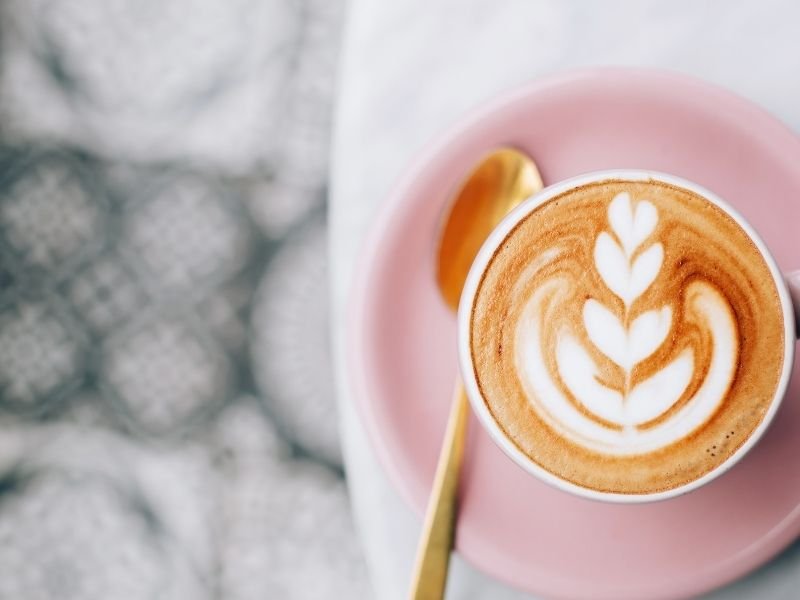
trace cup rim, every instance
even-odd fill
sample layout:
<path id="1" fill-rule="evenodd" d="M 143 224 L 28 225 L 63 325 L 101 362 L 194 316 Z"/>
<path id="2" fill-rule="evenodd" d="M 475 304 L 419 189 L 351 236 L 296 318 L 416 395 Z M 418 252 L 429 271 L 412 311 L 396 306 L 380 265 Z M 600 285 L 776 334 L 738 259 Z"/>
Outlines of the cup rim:
<path id="1" fill-rule="evenodd" d="M 457 322 L 459 364 L 465 391 L 474 412 L 492 439 L 517 465 L 540 480 L 556 488 L 587 499 L 622 504 L 639 504 L 665 500 L 682 495 L 706 485 L 732 468 L 757 444 L 771 424 L 786 394 L 794 361 L 795 343 L 795 318 L 789 290 L 777 263 L 765 243 L 755 230 L 737 210 L 715 193 L 700 185 L 680 177 L 657 171 L 641 169 L 608 169 L 581 174 L 550 185 L 523 202 L 507 215 L 488 237 L 477 254 L 466 279 L 459 305 Z M 484 272 L 497 248 L 522 219 L 538 206 L 575 187 L 609 180 L 638 182 L 655 181 L 682 188 L 702 196 L 728 214 L 748 235 L 764 258 L 777 289 L 783 315 L 784 333 L 783 362 L 780 377 L 767 412 L 749 437 L 731 456 L 701 477 L 669 490 L 642 494 L 631 494 L 593 490 L 565 480 L 541 467 L 521 451 L 506 435 L 491 415 L 479 391 L 471 358 L 471 340 L 470 321 L 476 293 Z"/>

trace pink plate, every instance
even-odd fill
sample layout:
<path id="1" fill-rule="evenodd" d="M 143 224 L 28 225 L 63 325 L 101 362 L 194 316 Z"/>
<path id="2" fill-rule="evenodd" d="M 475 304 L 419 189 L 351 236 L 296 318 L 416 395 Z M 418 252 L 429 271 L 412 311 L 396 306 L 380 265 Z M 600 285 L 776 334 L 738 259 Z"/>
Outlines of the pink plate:
<path id="1" fill-rule="evenodd" d="M 546 184 L 588 171 L 615 168 L 636 168 L 669 172 L 711 189 L 737 207 L 765 239 L 784 271 L 800 266 L 797 238 L 800 214 L 800 140 L 770 114 L 730 93 L 682 75 L 647 70 L 597 69 L 542 80 L 506 96 L 466 120 L 416 162 L 390 198 L 367 246 L 354 294 L 348 358 L 353 388 L 363 419 L 381 461 L 400 492 L 419 513 L 423 511 L 431 483 L 457 368 L 455 319 L 439 298 L 434 279 L 434 241 L 445 202 L 466 172 L 489 149 L 506 144 L 521 148 L 537 160 Z M 796 377 L 772 427 L 758 447 L 730 472 L 704 488 L 675 499 L 648 505 L 609 505 L 576 498 L 541 483 L 513 464 L 473 420 L 462 482 L 462 503 L 456 543 L 458 551 L 478 568 L 521 589 L 551 597 L 607 599 L 679 598 L 702 593 L 747 573 L 787 546 L 800 532 L 800 377 Z"/>

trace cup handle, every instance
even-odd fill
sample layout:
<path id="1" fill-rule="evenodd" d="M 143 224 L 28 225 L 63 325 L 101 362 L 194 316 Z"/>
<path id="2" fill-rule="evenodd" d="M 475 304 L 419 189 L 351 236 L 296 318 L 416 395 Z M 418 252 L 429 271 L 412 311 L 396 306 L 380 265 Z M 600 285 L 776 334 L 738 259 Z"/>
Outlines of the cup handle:
<path id="1" fill-rule="evenodd" d="M 797 337 L 800 338 L 800 269 L 786 274 L 785 277 L 791 295 L 794 308 L 796 333 Z"/>

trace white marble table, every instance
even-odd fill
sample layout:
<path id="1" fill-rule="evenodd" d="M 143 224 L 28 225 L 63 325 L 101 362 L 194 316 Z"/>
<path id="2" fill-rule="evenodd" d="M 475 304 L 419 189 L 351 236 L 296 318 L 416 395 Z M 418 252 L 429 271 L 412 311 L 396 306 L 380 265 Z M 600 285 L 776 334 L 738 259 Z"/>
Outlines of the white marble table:
<path id="1" fill-rule="evenodd" d="M 343 318 L 356 257 L 366 230 L 394 182 L 421 146 L 455 122 L 464 112 L 505 89 L 564 68 L 595 65 L 645 65 L 672 68 L 724 85 L 766 107 L 800 132 L 800 37 L 798 31 L 800 5 L 789 0 L 716 2 L 624 1 L 607 2 L 539 0 L 396 1 L 354 0 L 350 3 L 335 123 L 330 214 L 334 325 L 339 376 L 339 400 L 343 445 L 355 513 L 377 599 L 404 598 L 420 522 L 389 484 L 366 437 L 342 375 Z M 796 598 L 800 580 L 800 543 L 756 573 L 711 596 L 718 599 L 761 598 Z M 490 580 L 456 557 L 447 598 L 509 600 L 529 597 Z"/>

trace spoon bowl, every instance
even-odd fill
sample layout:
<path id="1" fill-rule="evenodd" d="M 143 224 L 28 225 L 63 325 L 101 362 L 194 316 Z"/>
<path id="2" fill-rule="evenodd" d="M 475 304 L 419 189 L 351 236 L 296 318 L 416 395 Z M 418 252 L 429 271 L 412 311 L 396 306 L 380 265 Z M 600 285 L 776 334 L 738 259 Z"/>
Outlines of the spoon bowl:
<path id="1" fill-rule="evenodd" d="M 543 187 L 541 176 L 534 162 L 528 157 L 515 149 L 505 148 L 490 152 L 468 176 L 460 190 L 454 195 L 440 227 L 436 277 L 440 293 L 451 310 L 456 311 L 467 274 L 480 248 L 490 233 L 511 210 Z"/>

